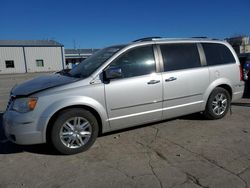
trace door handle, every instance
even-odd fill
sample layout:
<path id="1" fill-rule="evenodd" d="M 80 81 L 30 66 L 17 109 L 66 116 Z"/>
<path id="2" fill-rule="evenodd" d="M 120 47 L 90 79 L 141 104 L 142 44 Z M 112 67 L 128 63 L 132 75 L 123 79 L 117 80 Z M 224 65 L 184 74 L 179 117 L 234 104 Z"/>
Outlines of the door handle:
<path id="1" fill-rule="evenodd" d="M 177 80 L 177 78 L 175 77 L 171 77 L 167 79 L 165 79 L 165 82 L 168 82 Z"/>
<path id="2" fill-rule="evenodd" d="M 160 80 L 150 80 L 150 81 L 146 83 L 148 84 L 155 84 L 160 82 Z"/>

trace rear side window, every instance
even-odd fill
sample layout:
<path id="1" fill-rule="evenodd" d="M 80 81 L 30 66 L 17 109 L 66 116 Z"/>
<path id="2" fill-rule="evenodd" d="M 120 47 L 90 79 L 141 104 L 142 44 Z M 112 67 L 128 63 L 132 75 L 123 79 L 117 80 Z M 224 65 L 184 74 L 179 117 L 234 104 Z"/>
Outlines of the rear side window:
<path id="1" fill-rule="evenodd" d="M 185 44 L 165 44 L 160 46 L 163 58 L 164 64 L 164 71 L 171 71 L 183 69 L 193 68 L 197 67 L 201 67 L 199 52 L 198 53 L 197 44 L 187 43 Z"/>
<path id="2" fill-rule="evenodd" d="M 226 46 L 222 44 L 208 43 L 202 43 L 203 48 L 205 53 L 207 64 L 208 65 L 212 66 L 215 65 L 219 65 L 226 64 L 235 63 L 235 61 L 234 57 L 231 52 Z"/>

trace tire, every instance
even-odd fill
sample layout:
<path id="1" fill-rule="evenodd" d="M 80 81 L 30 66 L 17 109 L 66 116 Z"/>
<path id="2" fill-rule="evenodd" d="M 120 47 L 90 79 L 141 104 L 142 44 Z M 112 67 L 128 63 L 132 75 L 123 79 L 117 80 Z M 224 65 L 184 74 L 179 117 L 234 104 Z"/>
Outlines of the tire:
<path id="1" fill-rule="evenodd" d="M 208 99 L 205 111 L 204 112 L 204 116 L 208 119 L 212 120 L 219 119 L 223 118 L 227 113 L 230 107 L 231 102 L 231 98 L 229 92 L 222 88 L 218 87 L 213 90 Z"/>
<path id="2" fill-rule="evenodd" d="M 85 151 L 91 147 L 95 141 L 98 135 L 99 128 L 98 123 L 94 115 L 90 112 L 84 109 L 76 108 L 64 110 L 59 113 L 51 130 L 51 142 L 54 148 L 62 154 L 67 154 L 67 155 L 79 153 Z"/>

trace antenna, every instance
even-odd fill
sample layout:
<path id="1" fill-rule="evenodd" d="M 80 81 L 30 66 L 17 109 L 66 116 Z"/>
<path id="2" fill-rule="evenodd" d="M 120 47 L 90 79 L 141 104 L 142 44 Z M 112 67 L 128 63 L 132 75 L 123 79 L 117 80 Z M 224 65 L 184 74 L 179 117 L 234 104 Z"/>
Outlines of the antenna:
<path id="1" fill-rule="evenodd" d="M 73 43 L 73 48 L 76 49 L 76 42 L 74 38 Z"/>

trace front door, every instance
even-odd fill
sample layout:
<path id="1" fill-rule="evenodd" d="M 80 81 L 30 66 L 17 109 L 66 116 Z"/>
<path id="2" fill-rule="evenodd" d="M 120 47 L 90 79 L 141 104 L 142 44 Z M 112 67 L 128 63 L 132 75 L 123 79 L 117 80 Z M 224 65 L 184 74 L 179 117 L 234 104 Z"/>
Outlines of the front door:
<path id="1" fill-rule="evenodd" d="M 152 45 L 146 45 L 148 46 L 137 47 L 129 50 L 121 55 L 115 60 L 110 64 L 110 67 L 117 67 L 121 68 L 122 72 L 122 78 L 111 80 L 105 86 L 106 103 L 109 119 L 110 124 L 112 130 L 123 128 L 159 120 L 162 118 L 162 77 L 161 73 L 156 73 L 156 62 L 154 56 L 154 51 Z"/>

